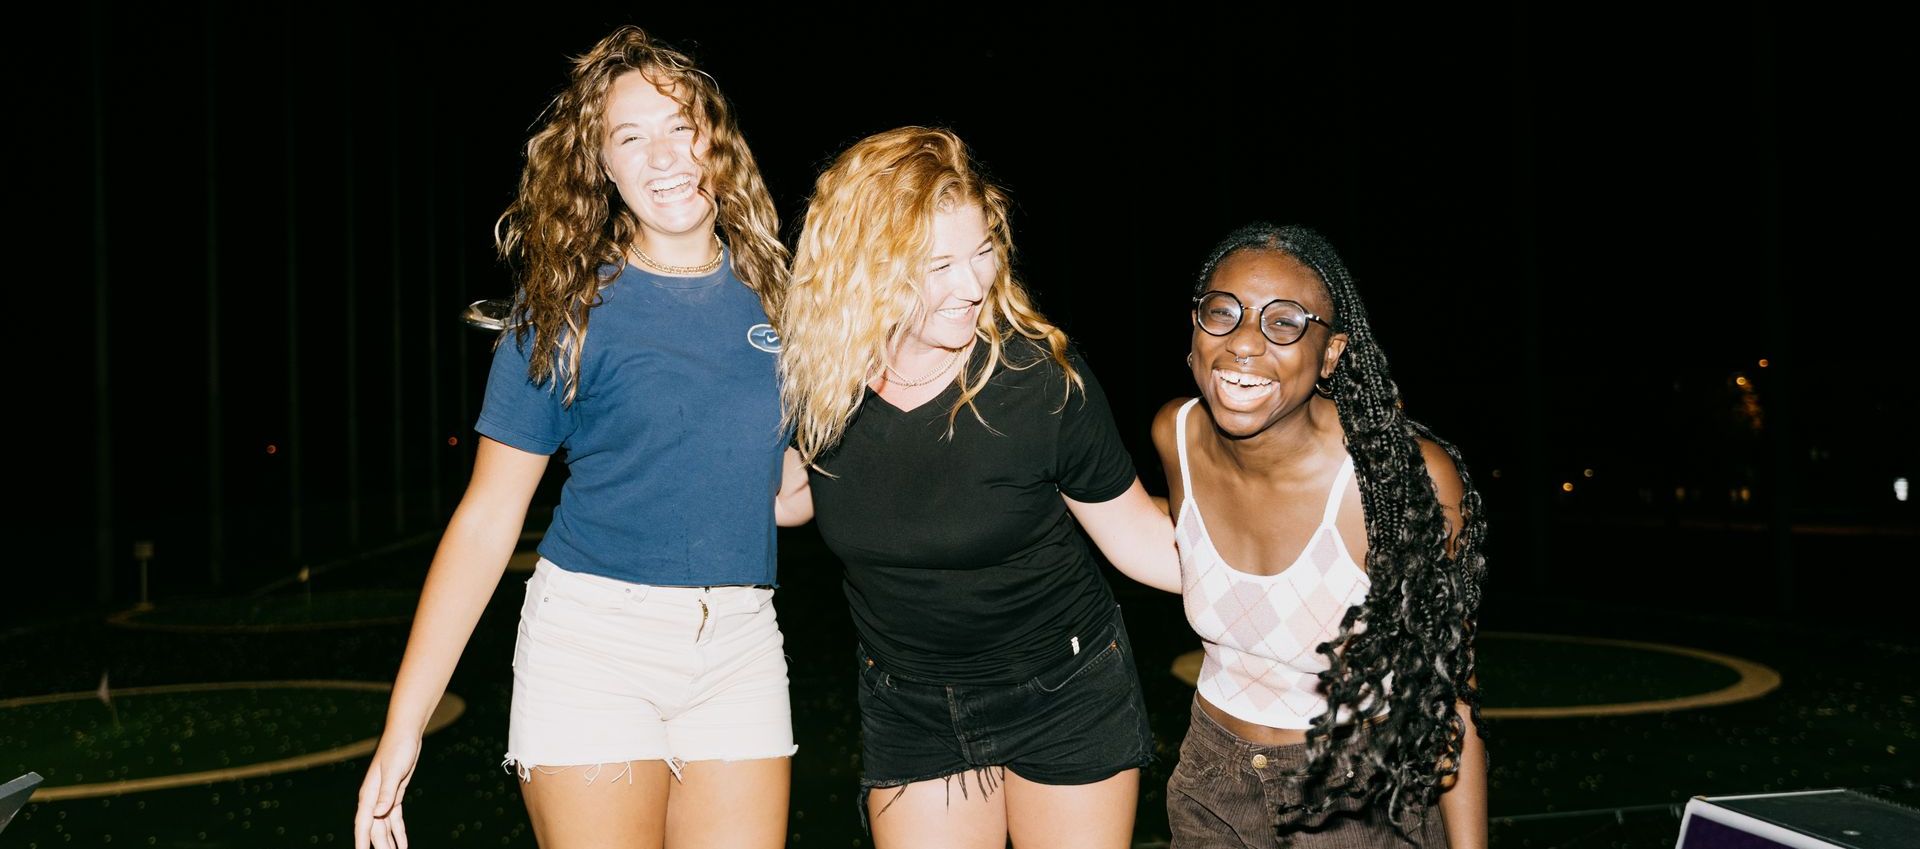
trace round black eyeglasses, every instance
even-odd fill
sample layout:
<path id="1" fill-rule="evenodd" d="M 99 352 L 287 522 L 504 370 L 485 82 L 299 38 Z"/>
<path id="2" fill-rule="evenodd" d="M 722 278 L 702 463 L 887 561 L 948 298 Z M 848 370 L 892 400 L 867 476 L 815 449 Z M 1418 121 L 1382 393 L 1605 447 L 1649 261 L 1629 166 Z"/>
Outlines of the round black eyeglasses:
<path id="1" fill-rule="evenodd" d="M 1301 304 L 1291 300 L 1277 299 L 1264 304 L 1259 311 L 1259 327 L 1266 339 L 1277 345 L 1290 345 L 1299 340 L 1305 333 L 1309 323 L 1318 323 L 1332 331 L 1331 324 L 1321 317 L 1305 309 Z M 1239 327 L 1246 309 L 1240 300 L 1232 293 L 1214 290 L 1203 293 L 1194 299 L 1196 319 L 1201 329 L 1213 336 L 1227 336 Z"/>

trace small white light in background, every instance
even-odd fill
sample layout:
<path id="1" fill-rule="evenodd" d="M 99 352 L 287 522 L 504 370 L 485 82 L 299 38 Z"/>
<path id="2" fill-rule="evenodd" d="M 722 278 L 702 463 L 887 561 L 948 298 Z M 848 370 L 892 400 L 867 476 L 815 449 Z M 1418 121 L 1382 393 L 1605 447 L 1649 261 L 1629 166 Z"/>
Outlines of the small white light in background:
<path id="1" fill-rule="evenodd" d="M 1893 487 L 1896 499 L 1903 502 L 1908 500 L 1908 491 L 1909 487 L 1908 480 L 1903 477 L 1894 479 Z"/>

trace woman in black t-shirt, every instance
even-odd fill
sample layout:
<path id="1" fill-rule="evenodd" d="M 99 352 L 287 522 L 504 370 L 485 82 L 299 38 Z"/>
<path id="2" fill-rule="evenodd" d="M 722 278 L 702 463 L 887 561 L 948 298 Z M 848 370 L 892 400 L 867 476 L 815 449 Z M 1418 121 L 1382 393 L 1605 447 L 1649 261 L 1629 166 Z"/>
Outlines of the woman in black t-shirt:
<path id="1" fill-rule="evenodd" d="M 801 455 L 810 463 L 811 502 L 824 539 L 846 564 L 845 590 L 861 643 L 858 658 L 863 746 L 862 795 L 877 846 L 991 846 L 1118 847 L 1130 844 L 1139 777 L 1152 744 L 1124 622 L 1075 521 L 1122 572 L 1175 593 L 1180 586 L 1170 520 L 1139 484 L 1094 375 L 1010 274 L 1006 196 L 980 176 L 959 139 L 947 131 L 909 127 L 868 137 L 844 152 L 819 179 L 799 243 L 783 326 L 785 403 Z"/>

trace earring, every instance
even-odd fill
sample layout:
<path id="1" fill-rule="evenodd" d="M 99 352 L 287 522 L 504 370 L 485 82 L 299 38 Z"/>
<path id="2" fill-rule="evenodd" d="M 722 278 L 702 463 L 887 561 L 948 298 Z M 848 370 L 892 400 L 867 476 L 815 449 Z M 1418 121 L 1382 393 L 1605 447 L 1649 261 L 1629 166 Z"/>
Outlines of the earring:
<path id="1" fill-rule="evenodd" d="M 1318 394 L 1330 400 L 1334 398 L 1329 377 L 1316 380 L 1314 387 L 1314 391 Z"/>
<path id="2" fill-rule="evenodd" d="M 1186 357 L 1186 362 L 1190 369 L 1194 365 L 1194 358 L 1193 353 L 1189 352 Z"/>

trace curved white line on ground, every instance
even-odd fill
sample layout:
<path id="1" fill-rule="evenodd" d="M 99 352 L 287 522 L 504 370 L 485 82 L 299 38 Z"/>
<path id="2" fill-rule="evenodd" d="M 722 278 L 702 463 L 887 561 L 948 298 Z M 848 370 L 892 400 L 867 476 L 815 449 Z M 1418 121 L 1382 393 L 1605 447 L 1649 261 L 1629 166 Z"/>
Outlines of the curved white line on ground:
<path id="1" fill-rule="evenodd" d="M 1775 670 L 1753 661 L 1694 648 L 1657 643 L 1585 637 L 1512 632 L 1481 632 L 1480 638 L 1558 642 L 1606 646 L 1672 654 L 1710 662 L 1734 670 L 1740 678 L 1729 686 L 1709 692 L 1664 699 L 1602 704 L 1505 708 L 1483 708 L 1481 713 L 1485 718 L 1542 719 L 1640 714 L 1692 709 L 1731 704 L 1758 698 L 1778 688 L 1783 680 Z M 1177 657 L 1170 669 L 1173 675 L 1191 686 L 1196 683 L 1203 655 L 1197 650 Z"/>
<path id="2" fill-rule="evenodd" d="M 250 778 L 300 770 L 370 755 L 379 740 L 376 736 L 326 750 L 272 761 L 218 769 L 113 782 L 40 787 L 29 800 L 35 803 L 108 796 Z M 391 691 L 390 683 L 332 680 L 254 681 L 127 688 L 111 690 L 112 695 L 127 696 L 230 690 L 279 689 L 325 689 L 383 693 Z M 423 733 L 430 734 L 447 727 L 465 711 L 464 699 L 447 692 L 436 707 Z M 98 698 L 97 692 L 87 691 L 0 700 L 0 709 Z"/>

